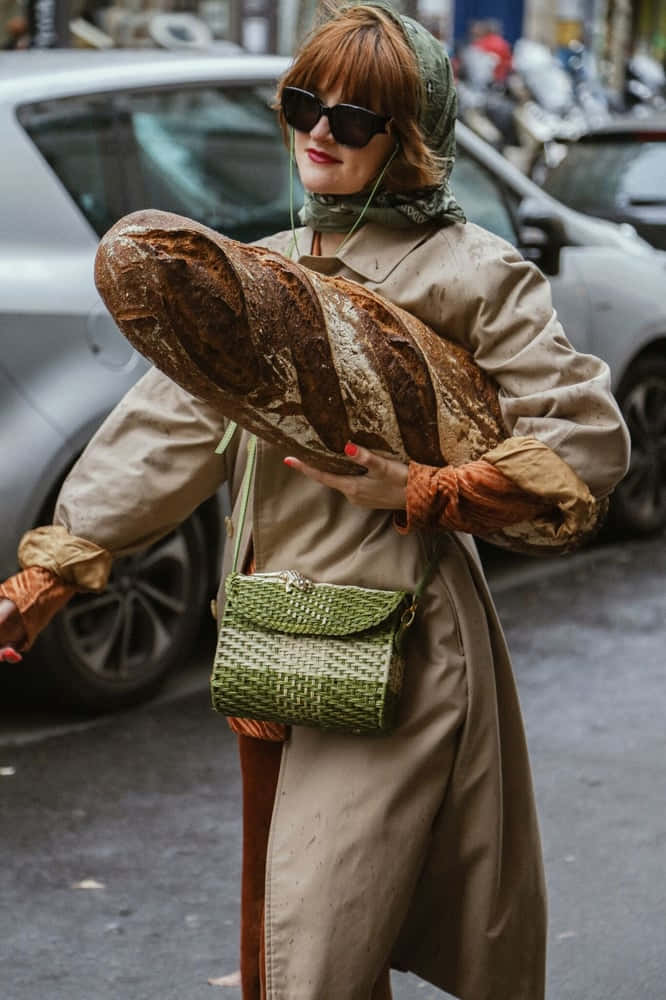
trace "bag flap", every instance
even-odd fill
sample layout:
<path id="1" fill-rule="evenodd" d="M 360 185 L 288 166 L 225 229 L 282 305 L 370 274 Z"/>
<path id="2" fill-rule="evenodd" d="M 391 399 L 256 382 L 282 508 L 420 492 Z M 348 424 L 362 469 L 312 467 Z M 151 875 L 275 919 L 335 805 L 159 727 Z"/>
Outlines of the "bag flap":
<path id="1" fill-rule="evenodd" d="M 227 602 L 224 612 L 237 620 L 241 619 L 262 628 L 293 634 L 340 636 L 355 634 L 377 626 L 394 614 L 408 596 L 405 591 L 388 591 L 330 584 L 316 584 L 290 573 L 246 575 L 231 572 L 225 582 Z"/>

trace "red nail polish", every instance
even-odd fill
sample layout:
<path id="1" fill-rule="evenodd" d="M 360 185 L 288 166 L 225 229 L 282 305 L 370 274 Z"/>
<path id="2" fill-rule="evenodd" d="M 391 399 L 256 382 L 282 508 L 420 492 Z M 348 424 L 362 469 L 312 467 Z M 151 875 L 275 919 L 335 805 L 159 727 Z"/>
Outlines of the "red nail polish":
<path id="1" fill-rule="evenodd" d="M 283 463 L 290 468 L 294 468 L 295 464 L 293 459 L 289 457 L 287 457 L 283 459 Z"/>
<path id="2" fill-rule="evenodd" d="M 22 659 L 21 654 L 9 646 L 0 649 L 0 661 L 3 661 L 11 663 L 19 663 Z"/>
<path id="3" fill-rule="evenodd" d="M 358 447 L 354 444 L 348 441 L 344 449 L 346 455 L 350 457 L 355 457 L 358 452 Z"/>

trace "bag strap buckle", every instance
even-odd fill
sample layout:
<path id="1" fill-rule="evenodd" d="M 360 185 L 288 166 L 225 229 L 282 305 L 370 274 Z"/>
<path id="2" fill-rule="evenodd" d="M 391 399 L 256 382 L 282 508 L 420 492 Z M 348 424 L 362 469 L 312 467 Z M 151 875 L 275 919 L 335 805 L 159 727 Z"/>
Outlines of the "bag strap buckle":
<path id="1" fill-rule="evenodd" d="M 414 599 L 410 604 L 403 612 L 400 623 L 400 630 L 401 632 L 405 631 L 412 626 L 416 616 L 417 603 Z"/>

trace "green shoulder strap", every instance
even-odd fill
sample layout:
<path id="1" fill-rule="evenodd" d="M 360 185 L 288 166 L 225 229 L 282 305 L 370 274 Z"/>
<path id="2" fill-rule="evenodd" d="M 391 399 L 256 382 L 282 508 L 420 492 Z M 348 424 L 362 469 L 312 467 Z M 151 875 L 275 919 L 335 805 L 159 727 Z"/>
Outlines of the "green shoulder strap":
<path id="1" fill-rule="evenodd" d="M 247 454 L 247 462 L 241 492 L 240 517 L 236 537 L 232 567 L 232 573 L 237 571 L 241 540 L 245 524 L 250 491 L 256 458 L 257 437 L 252 435 L 248 441 Z M 230 421 L 222 438 L 215 449 L 216 454 L 223 454 L 229 445 L 238 427 L 236 422 Z"/>

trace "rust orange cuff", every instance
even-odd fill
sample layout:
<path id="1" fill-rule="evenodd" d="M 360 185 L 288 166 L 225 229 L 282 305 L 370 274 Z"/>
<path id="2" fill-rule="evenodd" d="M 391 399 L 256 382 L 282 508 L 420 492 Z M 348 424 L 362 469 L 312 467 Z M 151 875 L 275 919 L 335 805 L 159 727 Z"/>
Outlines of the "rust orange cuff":
<path id="1" fill-rule="evenodd" d="M 49 570 L 36 566 L 24 570 L 13 576 L 0 585 L 0 597 L 11 600 L 15 605 L 23 627 L 24 635 L 22 641 L 11 643 L 21 652 L 28 650 L 39 634 L 56 614 L 76 592 L 76 587 L 64 582 Z"/>
<path id="2" fill-rule="evenodd" d="M 530 520 L 553 509 L 553 505 L 525 491 L 487 461 L 481 459 L 459 467 L 449 466 L 441 468 L 410 462 L 408 472 L 406 513 L 393 519 L 397 530 L 404 533 L 419 529 L 460 531 L 482 536 L 498 531 L 510 525 Z"/>

